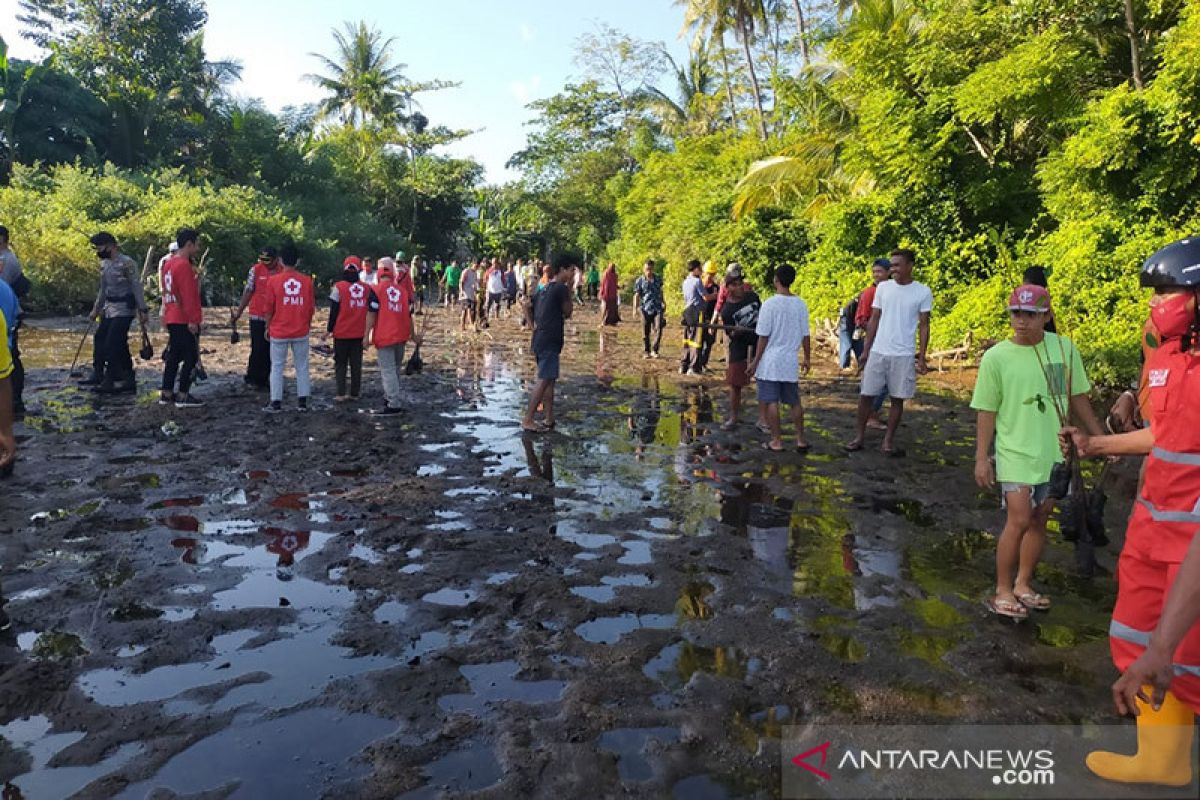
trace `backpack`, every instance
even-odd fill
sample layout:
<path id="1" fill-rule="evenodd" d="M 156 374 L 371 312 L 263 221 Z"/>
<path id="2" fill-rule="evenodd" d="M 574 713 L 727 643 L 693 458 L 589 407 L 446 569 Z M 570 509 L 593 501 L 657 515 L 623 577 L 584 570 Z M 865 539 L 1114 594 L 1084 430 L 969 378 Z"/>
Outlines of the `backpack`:
<path id="1" fill-rule="evenodd" d="M 854 327 L 854 322 L 858 308 L 860 295 L 856 295 L 853 299 L 846 304 L 843 308 L 840 321 L 845 330 L 853 331 Z"/>

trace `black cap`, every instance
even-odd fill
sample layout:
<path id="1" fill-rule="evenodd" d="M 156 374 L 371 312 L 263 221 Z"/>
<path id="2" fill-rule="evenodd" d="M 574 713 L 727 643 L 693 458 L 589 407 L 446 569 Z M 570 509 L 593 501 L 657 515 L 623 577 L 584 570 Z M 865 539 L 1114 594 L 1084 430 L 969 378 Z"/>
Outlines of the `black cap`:
<path id="1" fill-rule="evenodd" d="M 1145 261 L 1141 269 L 1140 278 L 1141 286 L 1159 288 L 1200 286 L 1200 237 L 1191 237 L 1170 244 L 1157 251 Z"/>
<path id="2" fill-rule="evenodd" d="M 89 241 L 94 247 L 98 247 L 112 245 L 116 245 L 117 241 L 111 233 L 104 231 L 97 233 L 91 237 Z"/>
<path id="3" fill-rule="evenodd" d="M 267 245 L 260 249 L 259 254 L 259 258 L 264 258 L 273 259 L 277 257 L 277 251 L 275 247 Z"/>

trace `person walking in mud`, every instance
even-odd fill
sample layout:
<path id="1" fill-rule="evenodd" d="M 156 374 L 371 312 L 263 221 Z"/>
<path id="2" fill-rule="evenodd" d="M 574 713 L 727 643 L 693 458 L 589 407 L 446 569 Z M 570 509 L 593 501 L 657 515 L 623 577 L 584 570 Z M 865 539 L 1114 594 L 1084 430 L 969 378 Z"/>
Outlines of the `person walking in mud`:
<path id="1" fill-rule="evenodd" d="M 94 338 L 93 376 L 102 376 L 95 390 L 101 393 L 136 393 L 136 378 L 128 341 L 128 332 L 135 316 L 144 329 L 148 321 L 148 314 L 137 264 L 127 255 L 121 252 L 116 239 L 110 232 L 102 231 L 91 237 L 90 241 L 101 264 L 99 291 L 89 316 L 100 319 Z"/>
<path id="2" fill-rule="evenodd" d="M 357 256 L 348 256 L 344 262 L 342 276 L 333 286 L 330 295 L 330 311 L 326 332 L 321 339 L 326 342 L 331 334 L 334 338 L 335 402 L 345 402 L 358 399 L 360 395 L 364 347 L 367 325 L 369 288 L 359 280 L 361 264 Z M 350 380 L 347 388 L 347 370 Z"/>
<path id="3" fill-rule="evenodd" d="M 862 355 L 866 335 L 872 313 L 872 306 L 877 289 L 880 284 L 889 279 L 891 271 L 891 262 L 885 258 L 878 258 L 873 261 L 870 272 L 872 283 L 860 295 L 854 319 L 854 336 L 859 345 L 856 357 L 859 371 L 863 370 Z M 887 430 L 887 425 L 878 417 L 888 394 L 886 387 L 875 398 L 872 405 L 872 411 L 867 423 L 867 430 Z"/>
<path id="4" fill-rule="evenodd" d="M 453 259 L 446 268 L 443 275 L 444 297 L 444 306 L 448 308 L 456 308 L 459 301 L 459 286 L 463 271 L 457 259 Z"/>
<path id="5" fill-rule="evenodd" d="M 12 378 L 15 368 L 11 347 L 10 323 L 19 315 L 19 307 L 15 293 L 6 282 L 0 281 L 3 285 L 0 289 L 0 478 L 8 478 L 12 473 L 17 451 L 17 445 L 13 431 L 14 411 L 13 383 Z M 4 613 L 0 610 L 0 620 Z"/>
<path id="6" fill-rule="evenodd" d="M 728 353 L 726 371 L 726 382 L 730 392 L 730 408 L 728 417 L 721 426 L 723 430 L 733 430 L 739 421 L 743 389 L 750 385 L 751 379 L 748 364 L 756 353 L 757 339 L 756 329 L 762 300 L 747 286 L 740 267 L 728 271 L 724 281 L 727 292 L 725 301 L 721 309 L 721 318 L 728 344 Z M 759 428 L 770 430 L 764 416 L 765 406 L 759 404 Z"/>
<path id="7" fill-rule="evenodd" d="M 637 278 L 634 284 L 634 303 L 642 318 L 644 350 L 643 359 L 658 358 L 661 341 L 666 325 L 665 313 L 666 309 L 662 283 L 655 273 L 655 263 L 653 259 L 647 259 L 643 266 L 643 274 Z"/>
<path id="8" fill-rule="evenodd" d="M 256 261 L 249 269 L 239 307 L 231 313 L 231 325 L 235 327 L 242 314 L 249 310 L 250 353 L 244 380 L 246 385 L 258 390 L 269 390 L 270 370 L 270 346 L 267 335 L 266 309 L 269 303 L 269 293 L 268 284 L 271 278 L 281 270 L 276 249 L 271 246 L 265 246 L 260 251 Z"/>
<path id="9" fill-rule="evenodd" d="M 1132 756 L 1097 751 L 1086 757 L 1090 771 L 1113 782 L 1184 786 L 1193 780 L 1191 757 L 1196 712 L 1200 710 L 1200 625 L 1195 623 L 1198 587 L 1196 558 L 1200 548 L 1200 406 L 1194 399 L 1200 395 L 1200 269 L 1200 239 L 1184 239 L 1157 251 L 1142 266 L 1140 284 L 1155 291 L 1149 302 L 1151 321 L 1161 339 L 1158 347 L 1150 351 L 1147 365 L 1150 425 L 1127 433 L 1093 437 L 1075 427 L 1065 427 L 1060 435 L 1064 455 L 1072 449 L 1081 457 L 1146 456 L 1142 483 L 1128 526 L 1118 565 L 1118 594 L 1109 633 L 1112 659 L 1124 676 L 1112 687 L 1118 709 L 1137 716 L 1137 752 Z"/>
<path id="10" fill-rule="evenodd" d="M 10 247 L 10 233 L 6 226 L 0 225 L 0 281 L 4 282 L 13 292 L 19 302 L 27 296 L 31 286 L 29 279 L 25 276 L 20 261 Z M 11 379 L 12 404 L 14 416 L 18 419 L 23 418 L 26 411 L 23 396 L 25 372 L 20 353 L 19 342 L 23 311 L 16 320 L 9 320 L 10 356 L 13 368 Z"/>
<path id="11" fill-rule="evenodd" d="M 610 262 L 607 267 L 600 282 L 599 295 L 601 307 L 601 329 L 607 326 L 614 327 L 620 323 L 619 304 L 619 282 L 615 263 Z"/>
<path id="12" fill-rule="evenodd" d="M 683 350 L 680 366 L 680 374 L 700 374 L 701 370 L 698 368 L 700 343 L 697 341 L 706 297 L 700 278 L 702 263 L 698 260 L 694 259 L 688 262 L 688 274 L 682 285 L 684 309 L 682 322 L 683 326 Z"/>
<path id="13" fill-rule="evenodd" d="M 891 255 L 892 279 L 877 286 L 860 365 L 864 365 L 857 416 L 856 435 L 843 449 L 851 452 L 861 450 L 875 398 L 885 392 L 891 397 L 891 408 L 881 450 L 884 455 L 896 457 L 904 455 L 904 451 L 895 446 L 895 436 L 901 421 L 905 401 L 915 396 L 917 374 L 927 374 L 926 354 L 928 346 L 932 295 L 930 288 L 912 279 L 916 256 L 911 249 L 896 249 Z M 914 337 L 920 340 L 914 347 Z"/>
<path id="14" fill-rule="evenodd" d="M 364 349 L 375 346 L 385 400 L 384 408 L 374 413 L 383 416 L 394 416 L 402 413 L 400 393 L 400 374 L 403 368 L 404 353 L 407 342 L 412 338 L 413 295 L 411 285 L 394 280 L 394 262 L 386 257 L 380 261 L 377 284 L 369 295 L 366 328 L 363 340 Z"/>
<path id="15" fill-rule="evenodd" d="M 478 322 L 476 313 L 477 293 L 479 289 L 480 279 L 476 265 L 472 263 L 467 263 L 462 273 L 460 281 L 460 303 L 461 309 L 460 330 L 465 332 L 469 321 L 473 329 L 478 329 Z"/>
<path id="16" fill-rule="evenodd" d="M 198 280 L 191 262 L 199 250 L 198 231 L 183 227 L 177 234 L 176 241 L 178 248 L 174 256 L 167 261 L 162 270 L 162 319 L 169 336 L 161 387 L 160 404 L 172 404 L 180 408 L 201 407 L 204 403 L 190 393 L 194 370 L 199 357 L 198 336 L 202 322 L 202 311 Z M 178 377 L 178 393 L 175 385 Z"/>
<path id="17" fill-rule="evenodd" d="M 805 454 L 809 449 L 804 430 L 804 413 L 799 391 L 800 373 L 807 375 L 811 362 L 811 345 L 808 309 L 803 299 L 791 293 L 790 288 L 795 279 L 795 268 L 785 264 L 774 269 L 775 294 L 764 302 L 760 308 L 756 328 L 758 338 L 755 355 L 746 368 L 755 375 L 758 389 L 758 399 L 769 426 L 771 439 L 763 448 L 776 452 L 784 450 L 781 429 L 781 403 L 791 406 L 796 438 L 795 450 Z M 802 363 L 797 367 L 801 350 L 803 354 Z"/>
<path id="18" fill-rule="evenodd" d="M 531 348 L 537 363 L 537 381 L 530 398 L 528 408 L 522 423 L 522 429 L 528 433 L 541 433 L 556 429 L 554 402 L 556 382 L 560 373 L 560 356 L 564 343 L 564 322 L 572 317 L 573 309 L 570 285 L 579 267 L 580 257 L 570 252 L 558 254 L 553 260 L 552 269 L 555 279 L 545 286 L 526 307 L 526 313 L 533 330 Z M 539 408 L 544 412 L 544 424 L 534 419 Z"/>
<path id="19" fill-rule="evenodd" d="M 268 413 L 281 413 L 284 390 L 284 372 L 289 351 L 292 355 L 297 385 L 297 410 L 307 412 L 311 388 L 309 365 L 309 337 L 312 319 L 315 312 L 315 299 L 311 277 L 297 271 L 298 255 L 296 248 L 289 244 L 281 248 L 279 256 L 282 266 L 282 270 L 268 281 L 268 298 L 265 306 L 267 327 L 271 350 L 270 403 L 263 410 Z"/>
<path id="20" fill-rule="evenodd" d="M 1051 600 L 1034 589 L 1032 580 L 1046 542 L 1046 525 L 1055 505 L 1050 493 L 1050 474 L 1061 460 L 1056 432 L 1072 415 L 1081 421 L 1090 433 L 1100 434 L 1100 426 L 1086 394 L 1091 388 L 1078 350 L 1070 340 L 1045 331 L 1045 324 L 1052 312 L 1050 295 L 1044 288 L 1025 284 L 1013 290 L 1007 305 L 1013 336 L 989 349 L 982 358 L 971 404 L 977 413 L 974 476 L 979 487 L 991 490 L 999 480 L 1007 520 L 996 547 L 996 590 L 986 603 L 993 614 L 1023 621 L 1031 610 L 1048 611 Z M 995 466 L 988 453 L 994 441 Z"/>
<path id="21" fill-rule="evenodd" d="M 718 323 L 717 304 L 720 289 L 717 279 L 717 266 L 710 260 L 705 264 L 702 272 L 701 287 L 704 294 L 704 300 L 701 313 L 701 327 L 699 331 L 699 338 L 700 348 L 696 362 L 696 369 L 700 372 L 707 370 L 713 347 L 717 339 L 717 330 L 714 326 Z"/>

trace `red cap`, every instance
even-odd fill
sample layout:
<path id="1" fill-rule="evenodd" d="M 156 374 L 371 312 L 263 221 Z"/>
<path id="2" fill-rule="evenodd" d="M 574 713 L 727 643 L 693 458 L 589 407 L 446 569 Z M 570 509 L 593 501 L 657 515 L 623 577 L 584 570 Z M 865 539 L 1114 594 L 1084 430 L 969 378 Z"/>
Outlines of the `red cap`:
<path id="1" fill-rule="evenodd" d="M 379 278 L 389 277 L 388 278 L 394 277 L 394 272 L 392 267 L 386 265 L 378 266 L 377 273 Z"/>
<path id="2" fill-rule="evenodd" d="M 346 257 L 343 263 L 343 267 L 348 267 L 352 266 L 361 270 L 362 265 L 361 260 L 357 256 L 351 255 Z"/>
<path id="3" fill-rule="evenodd" d="M 1051 301 L 1049 293 L 1045 288 L 1031 284 L 1026 284 L 1016 288 L 1009 297 L 1008 306 L 1008 311 L 1024 311 L 1038 313 L 1048 313 L 1051 309 Z"/>

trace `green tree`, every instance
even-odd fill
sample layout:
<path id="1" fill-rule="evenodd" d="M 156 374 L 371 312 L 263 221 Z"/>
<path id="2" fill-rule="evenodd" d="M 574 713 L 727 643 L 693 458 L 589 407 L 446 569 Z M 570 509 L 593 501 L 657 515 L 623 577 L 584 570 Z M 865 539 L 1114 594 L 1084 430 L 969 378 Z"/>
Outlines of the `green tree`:
<path id="1" fill-rule="evenodd" d="M 676 0 L 676 5 L 684 5 L 684 30 L 692 30 L 697 37 L 707 34 L 723 44 L 725 32 L 732 27 L 738 40 L 742 46 L 756 110 L 759 135 L 764 142 L 767 138 L 766 120 L 762 98 L 762 93 L 751 49 L 757 26 L 766 26 L 766 10 L 763 0 Z"/>
<path id="2" fill-rule="evenodd" d="M 395 37 L 384 38 L 379 30 L 361 21 L 357 23 L 344 22 L 342 30 L 332 30 L 336 52 L 332 57 L 310 52 L 324 68 L 326 74 L 308 74 L 307 78 L 328 93 L 319 106 L 319 118 L 338 118 L 344 125 L 359 126 L 370 121 L 381 121 L 391 119 L 406 103 L 405 88 L 408 82 L 404 74 L 404 65 L 393 63 L 391 53 Z"/>

